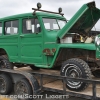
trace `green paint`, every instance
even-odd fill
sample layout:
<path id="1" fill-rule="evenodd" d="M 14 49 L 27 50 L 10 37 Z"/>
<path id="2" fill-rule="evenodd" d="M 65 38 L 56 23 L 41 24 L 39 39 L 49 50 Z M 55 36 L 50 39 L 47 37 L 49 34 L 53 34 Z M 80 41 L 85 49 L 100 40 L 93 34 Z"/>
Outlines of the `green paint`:
<path id="1" fill-rule="evenodd" d="M 0 48 L 5 50 L 9 58 L 10 62 L 21 63 L 29 64 L 33 64 L 38 67 L 45 68 L 52 68 L 54 64 L 60 49 L 63 48 L 75 48 L 91 50 L 96 50 L 95 46 L 93 43 L 89 44 L 81 43 L 73 43 L 67 44 L 69 43 L 64 44 L 60 43 L 57 42 L 57 39 L 62 39 L 67 33 L 71 33 L 71 29 L 74 29 L 74 26 L 79 23 L 79 25 L 77 25 L 76 29 L 87 32 L 92 28 L 94 24 L 98 21 L 100 13 L 99 9 L 95 8 L 96 7 L 90 8 L 87 3 L 86 5 L 85 3 L 79 10 L 66 24 L 62 29 L 56 30 L 46 30 L 43 22 L 43 18 L 46 18 L 60 20 L 66 20 L 64 17 L 59 15 L 40 12 L 39 12 L 34 15 L 32 15 L 32 13 L 21 14 L 7 17 L 3 18 L 0 19 L 0 22 L 2 22 L 3 29 L 2 30 L 2 34 L 0 37 Z M 37 18 L 40 24 L 41 30 L 39 33 L 33 32 L 27 34 L 23 34 L 22 27 L 23 27 L 22 20 L 26 18 L 29 19 L 33 18 Z M 5 29 L 4 25 L 6 21 L 12 21 L 14 20 L 19 20 L 19 30 L 18 34 L 9 35 L 5 35 Z M 50 50 L 50 54 L 49 56 L 46 52 L 42 52 L 46 49 L 48 49 Z M 94 22 L 92 21 L 92 17 L 94 17 Z M 57 50 L 54 52 L 51 50 L 53 49 Z M 93 15 L 91 18 L 91 10 Z M 90 3 L 91 6 L 93 4 L 91 3 Z"/>

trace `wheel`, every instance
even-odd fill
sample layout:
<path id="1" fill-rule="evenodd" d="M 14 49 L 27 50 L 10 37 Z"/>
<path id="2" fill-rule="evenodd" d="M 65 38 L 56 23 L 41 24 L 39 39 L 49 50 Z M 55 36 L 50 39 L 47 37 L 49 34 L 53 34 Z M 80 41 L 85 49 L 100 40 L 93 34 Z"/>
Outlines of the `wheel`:
<path id="1" fill-rule="evenodd" d="M 33 95 L 33 93 L 32 88 L 30 84 L 27 80 L 28 79 L 23 79 L 21 80 L 16 83 L 15 84 L 14 90 L 16 95 L 20 95 L 21 96 L 22 94 L 23 98 L 17 98 L 20 100 L 32 100 L 32 98 L 24 98 L 24 97 L 27 93 L 28 96 Z"/>
<path id="2" fill-rule="evenodd" d="M 33 70 L 40 70 L 40 68 L 38 67 L 34 67 L 36 66 L 32 65 L 29 67 Z"/>
<path id="3" fill-rule="evenodd" d="M 80 59 L 76 58 L 71 58 L 73 59 L 70 59 L 66 61 L 62 64 L 61 73 L 62 76 L 65 76 L 75 78 L 81 78 L 90 79 L 91 77 L 91 72 L 89 67 L 87 63 L 84 61 Z M 70 80 L 66 80 L 66 87 L 70 90 L 79 92 L 77 91 L 81 91 L 85 89 L 88 85 L 88 83 L 77 81 Z"/>
<path id="4" fill-rule="evenodd" d="M 12 92 L 13 87 L 13 83 L 11 79 L 8 75 L 2 74 L 0 76 L 0 94 L 5 95 L 7 95 Z"/>
<path id="5" fill-rule="evenodd" d="M 100 70 L 96 70 L 91 73 L 97 78 L 100 78 Z"/>
<path id="6" fill-rule="evenodd" d="M 13 69 L 13 66 L 12 65 L 6 57 L 2 56 L 0 56 L 0 68 L 1 68 Z"/>

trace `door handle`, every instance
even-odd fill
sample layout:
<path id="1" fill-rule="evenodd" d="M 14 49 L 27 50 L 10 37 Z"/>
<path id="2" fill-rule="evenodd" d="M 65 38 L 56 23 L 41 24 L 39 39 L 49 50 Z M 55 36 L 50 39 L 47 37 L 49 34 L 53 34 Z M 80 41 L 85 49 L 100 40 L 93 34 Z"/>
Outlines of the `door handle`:
<path id="1" fill-rule="evenodd" d="M 20 37 L 24 37 L 24 35 L 20 35 Z"/>

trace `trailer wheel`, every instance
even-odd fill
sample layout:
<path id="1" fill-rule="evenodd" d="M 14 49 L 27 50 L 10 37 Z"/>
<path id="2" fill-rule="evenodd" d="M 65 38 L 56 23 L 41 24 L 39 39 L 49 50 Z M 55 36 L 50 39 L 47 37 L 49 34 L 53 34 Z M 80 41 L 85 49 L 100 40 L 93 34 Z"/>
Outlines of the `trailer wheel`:
<path id="1" fill-rule="evenodd" d="M 0 56 L 0 68 L 2 68 L 13 69 L 13 66 L 12 65 L 6 57 Z"/>
<path id="2" fill-rule="evenodd" d="M 15 85 L 14 90 L 16 95 L 19 95 L 23 97 L 21 99 L 20 97 L 17 99 L 22 100 L 32 100 L 32 98 L 25 98 L 24 99 L 25 95 L 30 96 L 31 95 L 32 97 L 33 93 L 32 88 L 30 84 L 27 79 L 23 79 L 15 83 Z"/>
<path id="3" fill-rule="evenodd" d="M 66 61 L 62 64 L 61 73 L 62 76 L 65 76 L 75 78 L 81 78 L 90 79 L 91 77 L 91 72 L 89 67 L 87 63 L 84 61 L 80 59 L 76 58 L 71 58 L 73 59 L 70 59 Z M 76 91 L 81 91 L 85 89 L 88 85 L 90 83 L 80 82 L 80 81 L 66 80 L 66 86 L 69 90 Z"/>
<path id="4" fill-rule="evenodd" d="M 30 68 L 33 70 L 40 70 L 40 68 L 38 67 L 33 66 L 35 65 L 30 65 Z"/>
<path id="5" fill-rule="evenodd" d="M 7 95 L 12 92 L 13 87 L 13 83 L 11 79 L 8 75 L 2 74 L 0 76 L 0 94 L 5 95 Z"/>

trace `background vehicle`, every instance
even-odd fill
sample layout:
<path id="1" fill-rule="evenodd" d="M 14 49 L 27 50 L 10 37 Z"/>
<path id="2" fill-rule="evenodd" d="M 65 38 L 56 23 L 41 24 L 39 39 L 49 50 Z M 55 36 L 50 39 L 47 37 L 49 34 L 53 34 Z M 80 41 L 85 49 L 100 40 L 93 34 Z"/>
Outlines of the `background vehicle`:
<path id="1" fill-rule="evenodd" d="M 94 39 L 97 34 L 94 35 L 90 34 L 90 32 L 92 28 L 96 23 L 99 19 L 100 15 L 100 10 L 95 6 L 95 2 L 90 2 L 92 3 L 85 4 L 81 7 L 77 13 L 67 22 L 62 13 L 61 12 L 61 8 L 59 9 L 59 13 L 52 12 L 39 9 L 41 8 L 40 2 L 37 9 L 33 8 L 34 12 L 33 11 L 33 15 L 30 13 L 17 15 L 4 18 L 1 18 L 0 21 L 1 36 L 0 37 L 0 60 L 1 68 L 8 68 L 12 69 L 14 65 L 15 66 L 20 67 L 26 65 L 24 66 L 29 66 L 33 69 L 46 68 L 52 68 L 59 67 L 60 65 L 61 71 L 61 75 L 76 78 L 83 78 L 90 79 L 91 77 L 91 72 L 95 72 L 95 69 L 99 68 L 100 64 L 96 58 L 96 48 L 94 43 Z M 71 90 L 77 91 L 81 91 L 85 89 L 88 85 L 88 83 L 77 81 L 66 80 L 67 82 L 66 87 Z M 44 11 L 42 12 L 36 12 L 38 11 Z M 92 73 L 96 76 L 98 75 L 96 74 Z"/>

